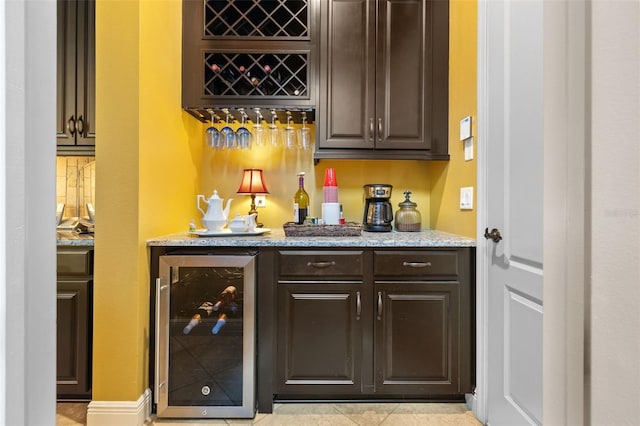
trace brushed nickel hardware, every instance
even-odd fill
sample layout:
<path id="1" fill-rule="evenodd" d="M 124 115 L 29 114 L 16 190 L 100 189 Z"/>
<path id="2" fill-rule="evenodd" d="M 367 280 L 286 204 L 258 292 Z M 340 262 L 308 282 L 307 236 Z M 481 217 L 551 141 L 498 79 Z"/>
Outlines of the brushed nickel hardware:
<path id="1" fill-rule="evenodd" d="M 74 135 L 76 131 L 75 120 L 74 116 L 71 116 L 68 121 L 67 126 L 68 129 L 71 135 Z"/>
<path id="2" fill-rule="evenodd" d="M 403 261 L 403 266 L 406 266 L 416 268 L 428 267 L 432 266 L 431 262 L 409 262 L 405 261 L 404 263 Z"/>
<path id="3" fill-rule="evenodd" d="M 370 118 L 370 124 L 369 139 L 373 139 L 374 133 L 375 132 L 374 125 L 374 119 L 372 118 Z"/>
<path id="4" fill-rule="evenodd" d="M 377 305 L 377 320 L 381 320 L 382 318 L 383 309 L 382 296 L 382 292 L 378 292 Z"/>
<path id="5" fill-rule="evenodd" d="M 307 265 L 318 269 L 323 269 L 331 266 L 335 266 L 335 261 L 321 261 L 317 262 L 308 262 Z"/>
<path id="6" fill-rule="evenodd" d="M 380 116 L 378 119 L 378 136 L 380 139 L 383 135 L 383 128 L 382 119 Z"/>
<path id="7" fill-rule="evenodd" d="M 485 239 L 490 239 L 494 242 L 497 243 L 502 240 L 502 237 L 500 232 L 498 229 L 494 228 L 489 232 L 488 228 L 485 228 L 485 232 L 484 235 Z"/>
<path id="8" fill-rule="evenodd" d="M 84 122 L 82 116 L 79 116 L 77 122 L 77 128 L 78 134 L 83 135 L 84 133 Z"/>
<path id="9" fill-rule="evenodd" d="M 361 312 L 361 307 L 362 309 L 361 302 L 361 295 L 359 291 L 357 292 L 356 293 L 356 320 L 360 320 Z"/>

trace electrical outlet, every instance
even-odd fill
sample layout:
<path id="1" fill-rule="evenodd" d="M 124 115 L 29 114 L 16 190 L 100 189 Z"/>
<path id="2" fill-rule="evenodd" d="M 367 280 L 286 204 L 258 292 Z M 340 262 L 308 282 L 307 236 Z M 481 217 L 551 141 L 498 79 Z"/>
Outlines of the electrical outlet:
<path id="1" fill-rule="evenodd" d="M 464 187 L 460 189 L 460 209 L 465 210 L 473 210 L 473 187 Z"/>
<path id="2" fill-rule="evenodd" d="M 255 200 L 255 204 L 257 208 L 267 207 L 266 206 L 266 196 L 264 195 L 256 195 Z"/>

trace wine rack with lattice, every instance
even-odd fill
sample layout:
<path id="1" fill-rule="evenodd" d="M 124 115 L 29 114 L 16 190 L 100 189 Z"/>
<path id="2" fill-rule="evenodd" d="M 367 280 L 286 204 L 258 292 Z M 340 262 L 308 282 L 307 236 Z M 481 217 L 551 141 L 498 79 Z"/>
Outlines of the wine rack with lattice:
<path id="1" fill-rule="evenodd" d="M 289 39 L 296 38 L 300 39 L 309 38 L 309 0 L 205 0 L 204 5 L 204 34 L 206 38 L 232 38 L 237 37 L 248 38 L 252 37 L 261 38 Z"/>
<path id="2" fill-rule="evenodd" d="M 281 98 L 300 98 L 308 95 L 308 53 L 263 53 L 205 52 L 203 60 L 204 68 L 203 96 L 246 97 L 263 96 Z"/>

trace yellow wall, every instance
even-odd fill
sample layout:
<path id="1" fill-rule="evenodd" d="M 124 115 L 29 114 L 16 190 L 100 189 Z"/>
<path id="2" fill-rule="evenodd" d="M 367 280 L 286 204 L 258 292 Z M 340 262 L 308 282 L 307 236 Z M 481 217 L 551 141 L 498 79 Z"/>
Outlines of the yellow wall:
<path id="1" fill-rule="evenodd" d="M 450 162 L 434 162 L 429 170 L 431 185 L 431 226 L 436 229 L 475 238 L 476 234 L 476 160 L 464 162 L 463 144 L 459 139 L 459 123 L 462 118 L 470 115 L 475 119 L 477 112 L 477 86 L 476 82 L 477 56 L 477 1 L 453 0 L 450 3 L 450 50 L 449 73 L 450 82 L 449 89 L 449 144 Z M 460 187 L 474 186 L 474 209 L 464 211 L 459 209 Z M 478 134 L 474 127 L 473 134 Z"/>
<path id="2" fill-rule="evenodd" d="M 201 218 L 195 202 L 197 193 L 209 196 L 217 188 L 222 198 L 234 198 L 231 213 L 247 213 L 250 197 L 236 194 L 243 167 L 263 167 L 270 192 L 266 208 L 259 210 L 260 220 L 268 227 L 279 227 L 292 217 L 292 198 L 297 182 L 296 171 L 307 172 L 306 187 L 312 199 L 312 214 L 319 215 L 324 167 L 335 167 L 346 220 L 361 221 L 363 208 L 362 185 L 368 183 L 388 183 L 394 185 L 392 201 L 395 211 L 405 189 L 411 189 L 426 226 L 470 236 L 475 234 L 475 212 L 461 213 L 458 208 L 459 186 L 475 186 L 475 162 L 463 163 L 461 142 L 456 141 L 459 118 L 475 113 L 475 1 L 453 1 L 451 5 L 450 150 L 452 160 L 448 163 L 409 161 L 322 161 L 314 167 L 311 153 L 262 147 L 250 151 L 218 152 L 203 148 L 204 125 L 181 110 L 181 1 L 97 0 L 96 11 L 97 104 L 96 205 L 101 207 L 96 219 L 94 318 L 93 400 L 136 401 L 148 386 L 149 261 L 145 241 L 154 236 L 186 230 L 189 220 Z"/>
<path id="3" fill-rule="evenodd" d="M 100 213 L 96 213 L 94 305 L 93 400 L 137 400 L 148 385 L 149 262 L 145 242 L 150 237 L 180 230 L 193 214 L 188 208 L 199 189 L 199 167 L 201 162 L 200 125 L 180 109 L 181 71 L 181 1 L 118 1 L 98 0 L 96 6 L 96 94 L 97 100 L 96 195 Z"/>
<path id="4" fill-rule="evenodd" d="M 244 168 L 263 168 L 264 178 L 270 193 L 267 197 L 267 207 L 258 209 L 259 220 L 268 228 L 282 227 L 283 223 L 293 220 L 293 196 L 298 186 L 297 171 L 305 172 L 305 188 L 310 195 L 311 207 L 310 215 L 321 217 L 322 190 L 325 168 L 331 167 L 335 168 L 339 190 L 339 200 L 343 205 L 344 218 L 348 221 L 361 222 L 363 218 L 364 195 L 363 184 L 382 183 L 393 185 L 392 202 L 395 211 L 398 203 L 405 198 L 401 195 L 406 188 L 413 192 L 412 199 L 418 204 L 418 208 L 423 214 L 423 224 L 428 227 L 429 183 L 428 164 L 420 161 L 367 161 L 323 160 L 314 166 L 311 151 L 264 146 L 246 150 L 224 151 L 205 150 L 202 169 L 203 181 L 202 190 L 208 198 L 215 188 L 222 198 L 234 200 L 231 205 L 230 214 L 247 214 L 250 207 L 250 196 L 236 194 Z M 195 219 L 198 226 L 201 213 Z"/>

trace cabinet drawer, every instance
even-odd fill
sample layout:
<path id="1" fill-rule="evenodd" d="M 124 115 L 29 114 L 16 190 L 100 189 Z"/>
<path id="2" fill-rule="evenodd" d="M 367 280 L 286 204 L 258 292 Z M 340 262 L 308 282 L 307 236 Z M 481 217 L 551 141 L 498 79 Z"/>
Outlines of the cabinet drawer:
<path id="1" fill-rule="evenodd" d="M 458 257 L 456 251 L 442 251 L 435 250 L 431 251 L 374 251 L 374 275 L 395 276 L 423 276 L 454 277 L 458 275 Z"/>
<path id="2" fill-rule="evenodd" d="M 315 277 L 320 276 L 325 277 L 329 276 L 352 277 L 363 275 L 363 251 L 358 251 L 280 251 L 279 256 L 280 275 L 285 276 L 311 276 Z"/>
<path id="3" fill-rule="evenodd" d="M 58 248 L 57 253 L 57 275 L 92 275 L 93 255 L 93 248 Z"/>

